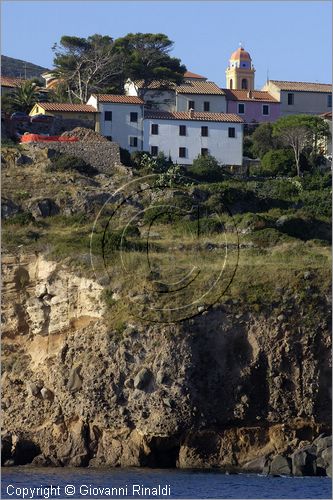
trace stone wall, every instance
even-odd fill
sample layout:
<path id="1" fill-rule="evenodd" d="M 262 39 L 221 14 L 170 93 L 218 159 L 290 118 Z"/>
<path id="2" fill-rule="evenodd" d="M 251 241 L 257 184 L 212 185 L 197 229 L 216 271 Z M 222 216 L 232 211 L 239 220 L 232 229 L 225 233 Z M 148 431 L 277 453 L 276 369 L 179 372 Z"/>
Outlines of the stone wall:
<path id="1" fill-rule="evenodd" d="M 29 143 L 29 147 L 43 149 L 47 149 L 50 151 L 57 151 L 64 154 L 77 157 L 82 159 L 87 163 L 96 168 L 100 173 L 111 174 L 114 167 L 123 168 L 120 158 L 120 152 L 118 144 L 111 142 L 106 142 L 81 141 L 73 143 L 59 143 L 55 142 L 37 143 Z"/>

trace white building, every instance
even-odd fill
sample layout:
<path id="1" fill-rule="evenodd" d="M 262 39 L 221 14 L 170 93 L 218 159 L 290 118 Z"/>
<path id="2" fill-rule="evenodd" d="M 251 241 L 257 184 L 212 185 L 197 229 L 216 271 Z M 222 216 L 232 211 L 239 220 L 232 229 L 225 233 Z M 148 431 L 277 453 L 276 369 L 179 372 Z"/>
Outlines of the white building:
<path id="1" fill-rule="evenodd" d="M 226 113 L 227 108 L 225 92 L 217 86 L 214 82 L 206 81 L 196 81 L 186 81 L 181 85 L 176 87 L 175 91 L 176 93 L 176 111 L 187 111 L 191 109 L 195 110 L 197 112 L 220 113 Z"/>
<path id="2" fill-rule="evenodd" d="M 189 111 L 185 112 L 146 111 L 144 122 L 144 142 L 143 149 L 150 152 L 155 157 L 160 151 L 179 164 L 186 165 L 191 165 L 194 159 L 201 155 L 209 154 L 213 156 L 224 165 L 242 165 L 243 141 L 243 121 L 239 116 L 232 114 Z"/>
<path id="3" fill-rule="evenodd" d="M 163 81 L 154 81 L 149 83 L 146 88 L 143 80 L 133 81 L 129 79 L 125 83 L 124 87 L 126 95 L 131 96 L 139 97 L 144 100 L 146 109 L 166 111 L 186 111 L 190 109 L 201 112 L 210 112 L 225 113 L 227 108 L 225 92 L 221 89 L 213 82 L 209 81 L 204 77 L 187 71 L 184 76 L 184 82 L 180 85 L 171 82 Z"/>
<path id="4" fill-rule="evenodd" d="M 99 111 L 97 115 L 95 130 L 104 136 L 119 144 L 119 146 L 130 151 L 142 150 L 143 146 L 143 124 L 144 102 L 140 98 L 133 96 L 127 96 L 107 94 L 92 94 L 87 103 L 91 105 Z"/>
<path id="5" fill-rule="evenodd" d="M 316 115 L 328 112 L 332 110 L 332 86 L 329 84 L 302 82 L 293 82 L 287 81 L 269 80 L 261 90 L 267 91 L 280 102 L 280 111 L 282 116 L 286 115 L 301 114 L 312 114 Z"/>

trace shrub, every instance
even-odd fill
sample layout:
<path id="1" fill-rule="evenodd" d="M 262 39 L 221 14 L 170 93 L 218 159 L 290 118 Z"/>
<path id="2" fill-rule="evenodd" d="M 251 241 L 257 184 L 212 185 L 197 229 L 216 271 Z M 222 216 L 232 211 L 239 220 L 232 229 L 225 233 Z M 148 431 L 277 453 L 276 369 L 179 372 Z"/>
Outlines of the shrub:
<path id="1" fill-rule="evenodd" d="M 213 156 L 209 155 L 199 155 L 193 162 L 192 166 L 188 170 L 189 176 L 197 180 L 205 182 L 214 182 L 222 180 L 225 177 L 222 166 L 219 163 Z"/>
<path id="2" fill-rule="evenodd" d="M 131 167 L 133 166 L 133 161 L 132 163 L 131 155 L 128 150 L 120 147 L 120 159 L 122 164 L 126 166 Z"/>
<path id="3" fill-rule="evenodd" d="M 183 227 L 185 232 L 186 230 L 190 230 L 192 234 L 203 234 L 224 233 L 225 229 L 224 221 L 219 219 L 218 217 L 200 217 L 199 221 L 197 219 L 190 221 L 185 221 L 183 220 L 178 222 L 178 227 Z"/>
<path id="4" fill-rule="evenodd" d="M 20 212 L 6 219 L 6 223 L 10 225 L 15 224 L 21 225 L 22 226 L 27 225 L 32 222 L 34 222 L 34 218 L 30 212 Z"/>
<path id="5" fill-rule="evenodd" d="M 271 218 L 253 213 L 247 213 L 243 214 L 238 214 L 234 216 L 234 220 L 238 230 L 243 230 L 256 231 L 271 227 L 274 225 L 273 221 Z"/>
<path id="6" fill-rule="evenodd" d="M 331 228 L 329 223 L 312 218 L 298 217 L 288 216 L 284 216 L 277 220 L 276 225 L 280 231 L 293 237 L 306 241 L 312 239 L 316 239 L 330 241 L 331 239 Z"/>
<path id="7" fill-rule="evenodd" d="M 65 171 L 77 171 L 82 174 L 87 175 L 94 175 L 98 174 L 98 170 L 85 162 L 84 160 L 74 156 L 60 154 L 55 156 L 52 163 L 50 170 Z"/>
<path id="8" fill-rule="evenodd" d="M 110 288 L 105 288 L 102 292 L 101 297 L 107 307 L 108 308 L 109 308 L 113 307 L 116 303 L 115 299 L 113 299 L 113 290 L 109 289 Z"/>
<path id="9" fill-rule="evenodd" d="M 264 228 L 266 229 L 259 230 L 252 233 L 245 238 L 248 239 L 260 248 L 270 247 L 276 245 L 281 242 L 286 241 L 290 241 L 290 238 L 276 229 L 272 228 Z"/>
<path id="10" fill-rule="evenodd" d="M 277 150 L 271 150 L 265 153 L 261 161 L 261 173 L 264 175 L 295 175 L 296 173 L 294 155 L 292 151 L 288 149 L 279 149 Z"/>

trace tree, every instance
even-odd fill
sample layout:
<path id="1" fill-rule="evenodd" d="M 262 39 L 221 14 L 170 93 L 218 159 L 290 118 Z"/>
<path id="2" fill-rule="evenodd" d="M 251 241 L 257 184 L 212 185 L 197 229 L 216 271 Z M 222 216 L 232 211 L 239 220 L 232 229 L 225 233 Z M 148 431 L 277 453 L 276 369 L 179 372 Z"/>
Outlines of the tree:
<path id="1" fill-rule="evenodd" d="M 291 115 L 280 118 L 273 126 L 273 137 L 277 137 L 285 146 L 291 147 L 294 153 L 297 172 L 298 177 L 301 173 L 300 161 L 301 153 L 307 148 L 315 150 L 319 141 L 330 135 L 329 128 L 326 122 L 317 116 L 301 115 Z"/>
<path id="2" fill-rule="evenodd" d="M 124 37 L 116 40 L 114 44 L 114 50 L 120 57 L 123 63 L 123 79 L 130 78 L 133 80 L 143 80 L 143 93 L 150 83 L 155 80 L 162 80 L 179 84 L 183 81 L 183 76 L 186 70 L 186 68 L 179 59 L 170 56 L 169 54 L 173 47 L 173 43 L 165 34 L 138 33 L 134 34 L 130 33 Z"/>
<path id="3" fill-rule="evenodd" d="M 38 102 L 42 97 L 40 92 L 40 88 L 34 81 L 28 80 L 18 84 L 12 92 L 9 98 L 9 102 L 14 110 L 29 113 L 36 102 Z"/>
<path id="4" fill-rule="evenodd" d="M 87 101 L 91 93 L 100 91 L 106 87 L 112 84 L 113 80 L 122 73 L 122 63 L 121 59 L 113 49 L 113 41 L 112 37 L 96 34 L 86 38 L 82 38 L 70 36 L 63 36 L 60 41 L 60 44 L 55 44 L 52 49 L 55 55 L 54 60 L 54 75 L 65 83 L 70 103 L 74 100 L 84 103 Z"/>
<path id="5" fill-rule="evenodd" d="M 274 140 L 273 133 L 273 127 L 271 123 L 264 123 L 259 125 L 253 133 L 251 137 L 252 143 L 252 151 L 255 157 L 259 157 L 261 158 L 269 151 L 277 147 L 277 142 L 275 138 Z"/>
<path id="6" fill-rule="evenodd" d="M 276 149 L 268 151 L 261 159 L 261 174 L 274 176 L 279 175 L 295 175 L 295 166 L 293 152 L 289 147 L 284 149 Z"/>
<path id="7" fill-rule="evenodd" d="M 205 182 L 215 182 L 223 179 L 225 175 L 222 167 L 216 159 L 216 158 L 208 154 L 209 155 L 199 155 L 193 162 L 192 166 L 188 170 L 189 175 L 195 179 Z"/>

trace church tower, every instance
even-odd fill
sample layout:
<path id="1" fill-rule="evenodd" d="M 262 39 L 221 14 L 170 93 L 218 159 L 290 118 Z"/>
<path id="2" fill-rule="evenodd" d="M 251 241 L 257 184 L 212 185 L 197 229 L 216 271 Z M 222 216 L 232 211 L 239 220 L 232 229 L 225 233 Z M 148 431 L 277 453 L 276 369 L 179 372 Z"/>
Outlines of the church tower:
<path id="1" fill-rule="evenodd" d="M 252 64 L 251 56 L 243 47 L 239 47 L 236 51 L 233 52 L 231 56 L 229 61 L 229 65 L 226 71 L 226 87 L 229 89 L 242 90 L 254 90 L 254 78 L 255 70 Z"/>

